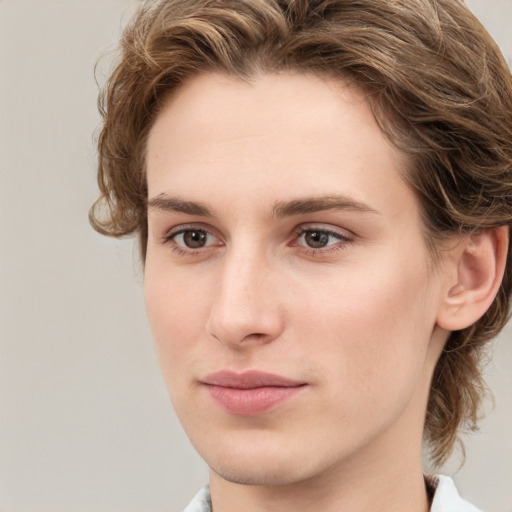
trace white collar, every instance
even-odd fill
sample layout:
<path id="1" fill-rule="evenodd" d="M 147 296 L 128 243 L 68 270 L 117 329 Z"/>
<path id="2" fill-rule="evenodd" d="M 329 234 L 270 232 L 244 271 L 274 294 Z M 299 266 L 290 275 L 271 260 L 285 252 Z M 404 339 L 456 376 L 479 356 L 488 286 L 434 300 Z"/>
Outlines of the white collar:
<path id="1" fill-rule="evenodd" d="M 195 495 L 193 499 L 189 504 L 182 512 L 212 512 L 211 501 L 210 495 L 209 486 L 205 486 Z"/>
<path id="2" fill-rule="evenodd" d="M 465 500 L 460 497 L 453 481 L 450 477 L 442 475 L 436 476 L 437 484 L 430 512 L 480 512 L 480 510 Z"/>

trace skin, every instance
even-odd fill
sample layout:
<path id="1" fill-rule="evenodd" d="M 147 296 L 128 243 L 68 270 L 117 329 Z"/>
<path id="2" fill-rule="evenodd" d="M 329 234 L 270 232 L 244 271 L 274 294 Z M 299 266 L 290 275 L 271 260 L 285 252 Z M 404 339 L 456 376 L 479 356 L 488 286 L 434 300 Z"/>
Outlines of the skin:
<path id="1" fill-rule="evenodd" d="M 300 74 L 261 75 L 250 84 L 220 74 L 205 74 L 186 83 L 167 103 L 150 132 L 147 151 L 147 171 L 150 205 L 148 212 L 149 237 L 145 271 L 146 304 L 165 381 L 177 413 L 194 446 L 211 468 L 211 493 L 215 512 L 277 510 L 428 511 L 421 464 L 422 431 L 432 371 L 449 333 L 438 322 L 456 273 L 456 259 L 449 256 L 434 266 L 426 248 L 417 199 L 402 178 L 408 161 L 380 132 L 367 102 L 357 89 L 337 81 Z M 237 372 L 258 369 L 306 383 L 294 397 L 266 413 L 253 416 L 233 415 L 220 408 L 201 383 L 208 374 L 225 369 Z M 307 199 L 300 209 L 289 208 L 289 202 Z M 326 246 L 311 248 L 319 239 Z"/>

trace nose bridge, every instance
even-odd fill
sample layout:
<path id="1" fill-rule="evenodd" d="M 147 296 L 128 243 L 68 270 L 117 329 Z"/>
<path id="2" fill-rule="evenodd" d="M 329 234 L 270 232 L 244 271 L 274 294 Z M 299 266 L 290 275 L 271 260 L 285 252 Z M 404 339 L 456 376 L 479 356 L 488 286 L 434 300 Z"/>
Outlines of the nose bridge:
<path id="1" fill-rule="evenodd" d="M 211 335 L 222 343 L 239 347 L 248 342 L 266 343 L 278 336 L 282 328 L 282 321 L 276 295 L 272 289 L 275 277 L 273 268 L 263 251 L 250 244 L 240 244 L 229 249 L 222 262 L 215 298 L 212 309 L 208 327 Z"/>

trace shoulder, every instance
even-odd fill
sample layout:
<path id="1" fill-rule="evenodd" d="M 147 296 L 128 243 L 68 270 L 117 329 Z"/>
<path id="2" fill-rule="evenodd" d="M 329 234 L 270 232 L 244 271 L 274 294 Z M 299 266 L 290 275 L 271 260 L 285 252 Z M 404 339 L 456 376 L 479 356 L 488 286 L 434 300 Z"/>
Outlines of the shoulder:
<path id="1" fill-rule="evenodd" d="M 429 478 L 435 488 L 432 504 L 430 512 L 482 512 L 470 503 L 460 497 L 453 481 L 451 478 L 443 475 L 432 477 Z"/>

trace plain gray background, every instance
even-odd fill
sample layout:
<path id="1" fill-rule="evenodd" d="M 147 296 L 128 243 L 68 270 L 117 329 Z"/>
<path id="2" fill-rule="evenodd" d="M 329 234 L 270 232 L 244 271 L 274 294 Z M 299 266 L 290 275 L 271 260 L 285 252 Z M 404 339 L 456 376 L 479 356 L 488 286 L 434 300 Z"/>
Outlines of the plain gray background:
<path id="1" fill-rule="evenodd" d="M 134 6 L 127 0 L 0 0 L 0 209 L 1 216 L 0 321 L 0 512 L 145 512 L 178 511 L 207 479 L 207 470 L 189 445 L 173 413 L 160 375 L 144 310 L 141 272 L 132 242 L 106 239 L 93 232 L 87 222 L 87 211 L 96 194 L 93 134 L 99 123 L 93 67 L 99 56 L 111 48 Z M 466 466 L 454 476 L 463 495 L 489 512 L 512 512 L 512 346 L 510 325 L 496 344 L 494 359 L 486 373 L 497 402 L 494 410 L 482 424 L 482 432 L 467 442 L 468 454 Z M 512 62 L 512 0 L 470 0 L 469 4 L 500 44 L 508 60 Z M 452 474 L 459 465 L 456 456 L 444 470 Z"/>

